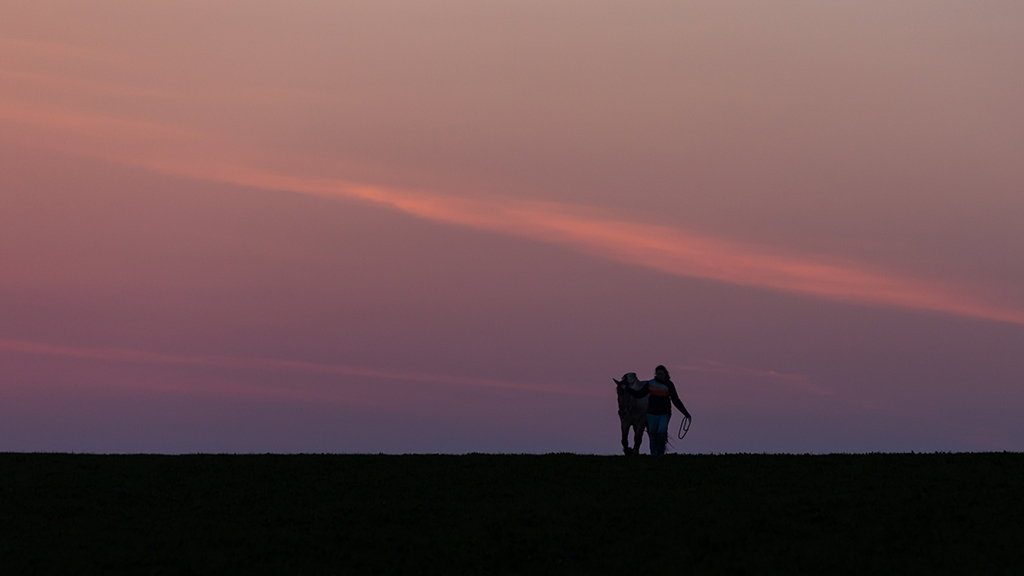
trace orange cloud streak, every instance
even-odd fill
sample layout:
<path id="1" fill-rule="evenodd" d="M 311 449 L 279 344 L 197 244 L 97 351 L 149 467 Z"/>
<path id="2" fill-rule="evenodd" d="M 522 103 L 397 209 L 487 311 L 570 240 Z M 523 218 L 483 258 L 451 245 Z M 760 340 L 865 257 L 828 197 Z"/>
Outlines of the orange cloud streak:
<path id="1" fill-rule="evenodd" d="M 931 311 L 1024 325 L 1024 312 L 987 305 L 957 294 L 944 285 L 888 275 L 855 264 L 832 262 L 785 254 L 767 247 L 702 236 L 679 229 L 586 215 L 594 210 L 563 204 L 498 198 L 474 199 L 417 191 L 389 189 L 315 178 L 290 177 L 235 168 L 216 174 L 205 174 L 207 178 L 253 187 L 368 200 L 423 218 L 483 230 L 519 236 L 568 246 L 586 253 L 659 270 L 674 275 L 699 278 L 865 305 L 879 305 Z"/>
<path id="2" fill-rule="evenodd" d="M 1024 325 L 1024 312 L 985 304 L 948 285 L 902 277 L 841 260 L 789 254 L 777 249 L 694 234 L 681 229 L 620 220 L 598 214 L 588 207 L 496 197 L 466 198 L 425 191 L 379 187 L 326 178 L 275 173 L 254 168 L 245 147 L 193 131 L 147 122 L 70 112 L 0 99 L 0 120 L 50 134 L 28 134 L 24 139 L 37 145 L 92 156 L 168 174 L 263 189 L 278 190 L 336 198 L 355 199 L 382 205 L 425 219 L 567 246 L 582 252 L 671 274 L 803 295 L 840 302 L 921 310 Z"/>

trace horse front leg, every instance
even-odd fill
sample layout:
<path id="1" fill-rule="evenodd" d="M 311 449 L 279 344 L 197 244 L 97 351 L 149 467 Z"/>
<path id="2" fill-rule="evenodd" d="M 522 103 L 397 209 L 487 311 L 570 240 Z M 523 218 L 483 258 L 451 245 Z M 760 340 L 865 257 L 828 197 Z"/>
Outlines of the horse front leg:
<path id="1" fill-rule="evenodd" d="M 624 419 L 620 419 L 621 429 L 621 444 L 625 455 L 629 456 L 632 452 L 629 447 L 628 440 L 628 433 L 631 425 L 628 421 Z"/>
<path id="2" fill-rule="evenodd" d="M 632 450 L 634 454 L 639 454 L 644 432 L 646 429 L 646 422 L 638 425 L 633 426 L 635 432 L 634 435 L 634 446 L 633 450 Z"/>

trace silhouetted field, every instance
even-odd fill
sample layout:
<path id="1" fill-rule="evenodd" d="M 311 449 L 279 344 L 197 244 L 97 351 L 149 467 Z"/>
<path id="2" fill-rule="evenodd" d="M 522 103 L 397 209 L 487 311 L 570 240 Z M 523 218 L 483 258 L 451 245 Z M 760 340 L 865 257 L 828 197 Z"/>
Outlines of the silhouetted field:
<path id="1" fill-rule="evenodd" d="M 790 456 L 786 455 L 667 456 L 662 459 L 563 455 L 372 456 L 368 455 L 261 455 L 117 456 L 44 454 L 0 454 L 0 572 L 7 574 L 54 573 L 170 574 L 227 572 L 325 574 L 547 573 L 676 574 L 687 573 L 1024 574 L 1024 454 L 975 454 Z"/>

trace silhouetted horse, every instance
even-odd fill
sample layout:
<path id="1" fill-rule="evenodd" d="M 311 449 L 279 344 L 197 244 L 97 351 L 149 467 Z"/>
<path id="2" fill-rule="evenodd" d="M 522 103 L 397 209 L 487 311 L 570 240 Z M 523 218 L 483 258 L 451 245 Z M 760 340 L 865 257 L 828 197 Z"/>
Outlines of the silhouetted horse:
<path id="1" fill-rule="evenodd" d="M 648 397 L 638 399 L 627 393 L 617 388 L 618 402 L 618 413 L 620 418 L 622 438 L 621 442 L 625 456 L 639 454 L 643 434 L 647 427 L 647 411 Z M 635 373 L 630 372 L 624 375 L 622 381 L 614 380 L 617 386 L 622 383 L 635 390 L 639 390 L 642 386 Z M 628 433 L 630 428 L 634 428 L 634 445 L 631 450 L 628 441 Z"/>

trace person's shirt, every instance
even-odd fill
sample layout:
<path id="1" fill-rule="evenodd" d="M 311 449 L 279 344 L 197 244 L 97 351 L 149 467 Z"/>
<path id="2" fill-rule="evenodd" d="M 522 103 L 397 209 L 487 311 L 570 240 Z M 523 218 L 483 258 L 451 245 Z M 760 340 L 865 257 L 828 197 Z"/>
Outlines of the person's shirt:
<path id="1" fill-rule="evenodd" d="M 628 386 L 624 388 L 629 394 L 637 398 L 641 398 L 645 396 L 649 396 L 648 403 L 648 414 L 655 415 L 671 414 L 671 404 L 674 404 L 684 415 L 688 412 L 678 396 L 674 383 L 669 379 L 664 384 L 652 379 L 644 382 L 639 390 L 635 390 Z"/>

